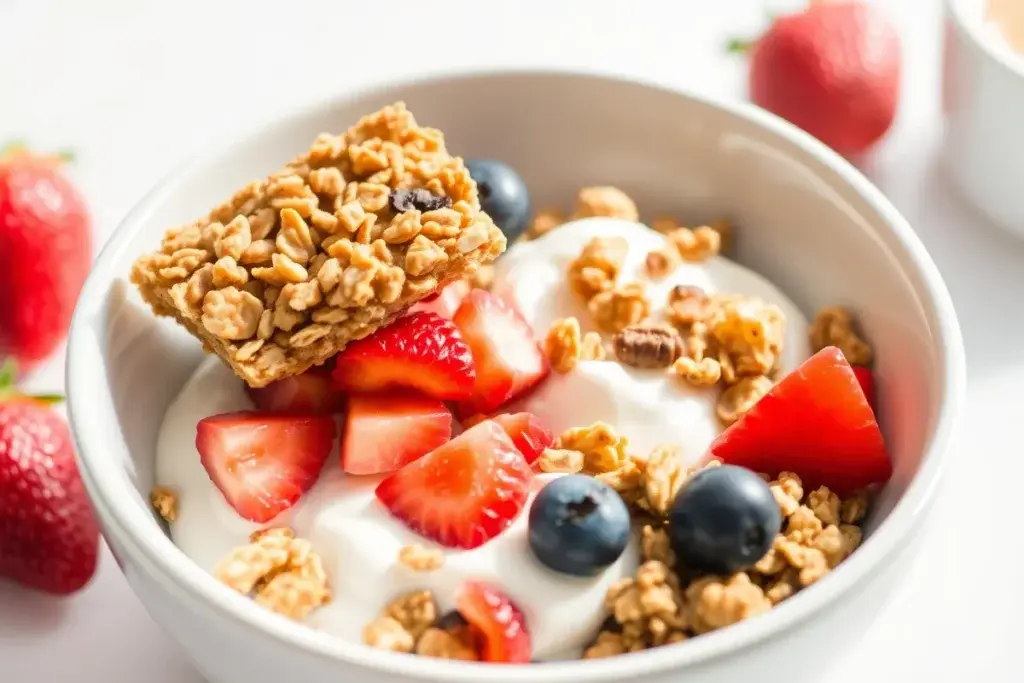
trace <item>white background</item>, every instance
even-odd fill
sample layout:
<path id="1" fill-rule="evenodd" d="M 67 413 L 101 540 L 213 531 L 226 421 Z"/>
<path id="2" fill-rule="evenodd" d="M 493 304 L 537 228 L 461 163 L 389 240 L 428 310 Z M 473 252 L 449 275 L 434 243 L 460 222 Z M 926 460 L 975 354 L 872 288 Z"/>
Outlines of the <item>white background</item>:
<path id="1" fill-rule="evenodd" d="M 0 139 L 23 137 L 42 147 L 73 147 L 79 156 L 73 171 L 93 206 L 99 245 L 136 200 L 187 153 L 216 141 L 218 135 L 306 101 L 387 76 L 462 64 L 550 64 L 599 66 L 610 71 L 646 75 L 720 95 L 743 96 L 744 65 L 723 52 L 725 38 L 758 29 L 767 9 L 759 0 L 546 1 L 296 1 L 0 0 Z M 887 0 L 903 32 L 905 79 L 898 124 L 866 170 L 917 228 L 947 280 L 963 325 L 970 371 L 966 429 L 950 465 L 925 550 L 906 585 L 876 625 L 820 676 L 829 683 L 928 681 L 958 683 L 971 680 L 999 683 L 1024 680 L 1024 630 L 1019 617 L 1024 611 L 1024 437 L 1020 428 L 1024 374 L 1024 243 L 996 231 L 954 196 L 934 162 L 942 136 L 939 116 L 941 8 L 938 0 Z M 0 581 L 0 678 L 6 683 L 201 683 L 181 652 L 146 615 L 106 551 L 96 580 L 85 592 L 66 602 L 35 595 Z M 33 380 L 38 389 L 60 389 L 63 363 L 58 360 Z"/>

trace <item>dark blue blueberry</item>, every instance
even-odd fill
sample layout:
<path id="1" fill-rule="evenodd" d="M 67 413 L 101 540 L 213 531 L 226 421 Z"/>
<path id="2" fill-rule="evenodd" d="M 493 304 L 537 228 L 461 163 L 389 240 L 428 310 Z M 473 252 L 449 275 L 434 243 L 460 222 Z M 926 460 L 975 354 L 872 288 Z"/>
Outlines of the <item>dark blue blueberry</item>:
<path id="1" fill-rule="evenodd" d="M 591 576 L 599 573 L 618 559 L 628 543 L 631 528 L 629 511 L 618 493 L 607 485 L 589 476 L 581 475 L 566 475 L 553 480 L 540 491 L 534 500 L 529 513 L 528 525 L 530 546 L 539 561 L 555 571 L 576 576 Z"/>
<path id="2" fill-rule="evenodd" d="M 753 565 L 767 553 L 781 528 L 782 520 L 779 507 L 767 484 L 753 472 L 739 467 L 726 465 L 704 470 L 693 477 L 678 494 L 669 515 L 669 532 L 673 548 L 679 559 L 689 568 L 715 573 L 732 573 Z"/>
<path id="3" fill-rule="evenodd" d="M 510 242 L 516 239 L 526 230 L 530 215 L 530 202 L 528 190 L 523 180 L 515 170 L 499 161 L 487 159 L 476 159 L 465 162 L 470 174 L 477 184 L 482 208 L 502 231 Z"/>
<path id="4" fill-rule="evenodd" d="M 434 625 L 436 628 L 449 631 L 468 626 L 468 621 L 456 610 L 451 610 L 440 617 Z"/>

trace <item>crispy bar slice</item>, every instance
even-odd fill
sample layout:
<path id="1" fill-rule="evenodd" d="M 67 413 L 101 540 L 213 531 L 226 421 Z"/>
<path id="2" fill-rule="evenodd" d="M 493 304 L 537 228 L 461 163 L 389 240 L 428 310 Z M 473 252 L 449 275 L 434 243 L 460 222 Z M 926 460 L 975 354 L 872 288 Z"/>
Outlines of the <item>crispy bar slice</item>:
<path id="1" fill-rule="evenodd" d="M 252 182 L 201 220 L 168 230 L 157 252 L 142 255 L 133 265 L 131 278 L 156 314 L 173 317 L 254 388 L 301 372 L 330 358 L 351 341 L 362 338 L 397 318 L 412 304 L 496 258 L 505 249 L 505 237 L 480 207 L 477 188 L 461 158 L 448 155 L 441 131 L 420 126 L 401 101 L 367 116 L 342 135 L 321 134 L 307 152 L 264 180 Z"/>

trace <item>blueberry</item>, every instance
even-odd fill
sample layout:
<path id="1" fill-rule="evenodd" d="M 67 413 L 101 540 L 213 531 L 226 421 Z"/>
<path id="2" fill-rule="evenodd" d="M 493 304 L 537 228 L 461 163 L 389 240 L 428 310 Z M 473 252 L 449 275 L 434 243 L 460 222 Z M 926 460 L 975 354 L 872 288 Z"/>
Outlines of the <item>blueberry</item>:
<path id="1" fill-rule="evenodd" d="M 669 531 L 673 549 L 687 567 L 714 573 L 731 573 L 753 565 L 769 550 L 782 524 L 780 509 L 767 484 L 753 472 L 739 467 L 725 465 L 704 470 L 693 477 L 678 494 L 669 515 Z"/>
<path id="2" fill-rule="evenodd" d="M 456 610 L 451 610 L 440 617 L 433 626 L 443 630 L 453 630 L 468 626 L 468 621 Z"/>
<path id="3" fill-rule="evenodd" d="M 519 237 L 526 229 L 530 214 L 530 202 L 528 190 L 523 180 L 515 170 L 499 161 L 486 159 L 467 160 L 466 164 L 471 176 L 477 183 L 482 208 L 494 221 L 510 242 Z"/>
<path id="4" fill-rule="evenodd" d="M 556 571 L 577 576 L 593 576 L 617 560 L 623 552 L 628 542 L 631 528 L 629 511 L 618 493 L 604 483 L 586 475 L 566 475 L 550 481 L 536 496 L 529 512 L 528 531 L 530 545 L 539 562 Z"/>

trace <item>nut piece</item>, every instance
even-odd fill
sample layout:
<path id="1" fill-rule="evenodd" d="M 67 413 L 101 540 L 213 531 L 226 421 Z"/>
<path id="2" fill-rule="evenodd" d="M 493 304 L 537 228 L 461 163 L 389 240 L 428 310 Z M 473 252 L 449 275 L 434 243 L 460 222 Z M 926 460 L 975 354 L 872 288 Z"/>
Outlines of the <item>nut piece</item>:
<path id="1" fill-rule="evenodd" d="M 574 316 L 557 320 L 553 323 L 546 336 L 544 344 L 545 353 L 555 371 L 561 373 L 571 372 L 576 366 L 581 357 L 581 332 L 578 320 Z"/>
<path id="2" fill-rule="evenodd" d="M 825 308 L 819 311 L 810 327 L 810 339 L 812 350 L 816 352 L 827 346 L 836 346 L 841 350 L 849 363 L 853 365 L 869 365 L 873 357 L 872 348 L 858 336 L 854 329 L 854 324 L 852 316 L 847 309 L 837 306 Z"/>
<path id="3" fill-rule="evenodd" d="M 630 221 L 637 221 L 639 217 L 636 205 L 631 198 L 618 188 L 607 186 L 596 186 L 581 189 L 577 197 L 576 209 L 573 215 L 574 219 L 590 217 L 612 217 Z"/>
<path id="4" fill-rule="evenodd" d="M 176 492 L 171 488 L 157 485 L 153 487 L 150 497 L 152 505 L 163 520 L 169 523 L 175 522 L 177 518 L 177 508 L 178 502 Z"/>
<path id="5" fill-rule="evenodd" d="M 444 556 L 440 549 L 425 546 L 420 544 L 410 544 L 402 547 L 399 552 L 398 559 L 401 564 L 415 571 L 433 571 L 439 569 L 443 564 L 444 560 Z"/>
<path id="6" fill-rule="evenodd" d="M 716 406 L 716 413 L 721 421 L 727 425 L 734 423 L 747 412 L 765 395 L 771 390 L 773 383 L 768 377 L 762 376 L 742 378 L 735 384 L 721 393 Z"/>
<path id="7" fill-rule="evenodd" d="M 678 254 L 674 249 L 666 248 L 650 251 L 645 258 L 645 272 L 651 278 L 656 280 L 664 278 L 673 271 L 679 262 L 679 258 Z"/>
<path id="8" fill-rule="evenodd" d="M 640 368 L 652 369 L 670 367 L 683 353 L 683 341 L 675 331 L 666 327 L 654 326 L 632 325 L 616 335 L 613 341 L 617 360 L 624 364 Z"/>
<path id="9" fill-rule="evenodd" d="M 689 285 L 677 285 L 669 292 L 667 304 L 668 309 L 667 314 L 668 320 L 678 327 L 685 329 L 696 323 L 705 321 L 711 312 L 710 299 L 701 287 Z"/>

